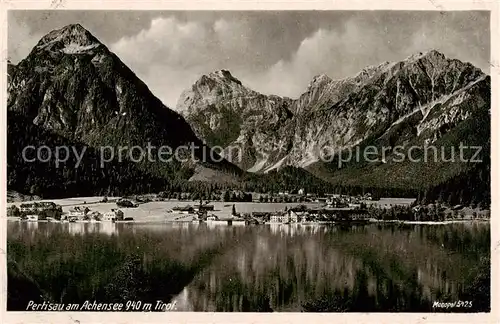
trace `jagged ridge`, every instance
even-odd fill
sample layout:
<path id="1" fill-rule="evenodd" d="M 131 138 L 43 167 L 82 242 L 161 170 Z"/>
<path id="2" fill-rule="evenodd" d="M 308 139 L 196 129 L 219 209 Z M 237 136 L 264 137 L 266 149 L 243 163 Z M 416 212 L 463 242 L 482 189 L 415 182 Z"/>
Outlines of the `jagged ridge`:
<path id="1" fill-rule="evenodd" d="M 243 86 L 241 82 L 225 82 L 223 78 L 213 82 L 208 93 L 196 83 L 182 94 L 178 107 L 186 110 L 186 118 L 208 144 L 212 144 L 215 138 L 226 138 L 228 142 L 221 142 L 228 152 L 235 147 L 243 148 L 246 155 L 237 165 L 252 172 L 265 172 L 288 165 L 310 168 L 318 162 L 323 147 L 328 146 L 335 153 L 391 134 L 391 143 L 405 143 L 404 137 L 427 143 L 434 142 L 466 120 L 477 111 L 489 111 L 489 77 L 470 64 L 447 58 L 436 50 L 411 56 L 400 62 L 386 62 L 374 67 L 368 67 L 353 77 L 340 80 L 334 80 L 325 75 L 319 75 L 312 80 L 306 92 L 295 100 L 273 96 L 265 96 Z M 233 120 L 235 125 L 231 137 L 224 133 L 228 126 L 217 121 Z M 403 136 L 391 130 L 399 128 L 402 123 L 408 126 Z M 253 122 L 252 116 L 260 116 L 260 123 Z M 248 97 L 266 100 L 247 100 Z M 288 112 L 284 115 L 279 112 L 283 110 Z M 212 79 L 209 75 L 201 78 Z"/>

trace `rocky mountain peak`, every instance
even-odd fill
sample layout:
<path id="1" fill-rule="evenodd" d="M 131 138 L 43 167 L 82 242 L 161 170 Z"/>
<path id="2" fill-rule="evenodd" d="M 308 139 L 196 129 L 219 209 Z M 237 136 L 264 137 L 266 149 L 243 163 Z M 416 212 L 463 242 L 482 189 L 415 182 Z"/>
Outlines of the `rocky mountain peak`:
<path id="1" fill-rule="evenodd" d="M 161 119 L 178 120 L 180 116 L 164 107 L 158 99 L 152 95 L 145 84 L 95 37 L 80 24 L 73 24 L 50 32 L 42 38 L 27 57 L 11 70 L 8 87 L 8 110 L 19 112 L 31 119 L 33 123 L 51 132 L 64 136 L 69 139 L 77 139 L 91 145 L 97 143 L 110 133 L 107 129 L 111 124 L 118 135 L 109 135 L 118 142 L 122 138 L 138 139 L 149 137 L 156 140 L 167 132 L 160 123 L 167 124 Z M 156 127 L 157 133 L 144 135 Z M 151 120 L 158 119 L 153 127 Z"/>
<path id="2" fill-rule="evenodd" d="M 428 50 L 430 51 L 416 53 L 412 55 L 407 58 L 407 61 L 414 61 L 423 59 L 438 60 L 446 60 L 446 59 L 445 55 L 436 50 L 432 49 L 434 50 Z"/>
<path id="3" fill-rule="evenodd" d="M 326 84 L 333 81 L 328 75 L 324 74 L 321 74 L 314 76 L 308 86 L 308 89 Z"/>
<path id="4" fill-rule="evenodd" d="M 43 50 L 53 52 L 59 51 L 68 54 L 79 54 L 88 52 L 93 49 L 102 46 L 98 39 L 93 36 L 89 31 L 79 24 L 72 24 L 52 31 L 43 37 L 38 43 L 35 48 L 35 50 Z"/>
<path id="5" fill-rule="evenodd" d="M 228 70 L 223 69 L 219 70 L 209 73 L 209 76 L 215 78 L 226 79 L 230 80 L 234 79 L 234 78 L 229 70 Z"/>
<path id="6" fill-rule="evenodd" d="M 177 102 L 176 109 L 178 112 L 185 113 L 192 108 L 196 106 L 199 101 L 203 101 L 204 104 L 211 105 L 216 103 L 224 99 L 233 98 L 242 98 L 254 95 L 254 92 L 246 87 L 227 70 L 222 69 L 202 75 L 191 87 L 182 92 Z"/>
<path id="7" fill-rule="evenodd" d="M 351 78 L 346 78 L 353 81 L 358 84 L 362 83 L 376 75 L 384 72 L 391 68 L 391 67 L 395 65 L 394 61 L 393 63 L 387 61 L 377 65 L 367 66 L 363 68 L 360 72 L 353 77 Z"/>
<path id="8" fill-rule="evenodd" d="M 197 82 L 199 84 L 209 83 L 211 82 L 232 84 L 233 83 L 241 86 L 242 85 L 241 81 L 234 77 L 230 72 L 230 71 L 222 69 L 223 70 L 218 70 L 202 76 Z"/>

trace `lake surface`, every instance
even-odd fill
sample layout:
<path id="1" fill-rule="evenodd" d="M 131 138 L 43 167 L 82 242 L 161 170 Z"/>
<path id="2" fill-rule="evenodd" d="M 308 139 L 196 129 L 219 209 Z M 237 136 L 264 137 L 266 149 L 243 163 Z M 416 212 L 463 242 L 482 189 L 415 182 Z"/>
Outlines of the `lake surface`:
<path id="1" fill-rule="evenodd" d="M 192 223 L 147 224 L 77 223 L 61 224 L 8 222 L 8 310 L 22 310 L 28 300 L 47 300 L 60 303 L 76 303 L 85 301 L 112 302 L 135 300 L 145 303 L 174 302 L 176 311 L 441 311 L 432 307 L 433 302 L 472 299 L 474 310 L 482 310 L 489 305 L 489 280 L 479 276 L 489 273 L 490 223 L 474 223 L 439 225 L 372 225 L 349 227 L 308 225 L 214 226 Z M 488 281 L 488 293 L 476 287 Z"/>

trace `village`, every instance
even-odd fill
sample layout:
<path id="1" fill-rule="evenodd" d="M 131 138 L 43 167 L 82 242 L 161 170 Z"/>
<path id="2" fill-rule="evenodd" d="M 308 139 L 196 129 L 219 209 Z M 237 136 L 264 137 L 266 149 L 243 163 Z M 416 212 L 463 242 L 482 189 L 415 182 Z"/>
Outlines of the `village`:
<path id="1" fill-rule="evenodd" d="M 45 222 L 142 222 L 156 221 L 173 222 L 206 222 L 214 224 L 241 225 L 276 223 L 286 224 L 291 223 L 321 223 L 354 221 L 359 222 L 368 220 L 368 214 L 363 200 L 370 199 L 369 194 L 365 197 L 357 197 L 328 195 L 320 197 L 310 195 L 303 199 L 304 203 L 287 204 L 273 203 L 261 203 L 262 198 L 251 204 L 264 208 L 258 208 L 254 210 L 243 203 L 224 204 L 220 202 L 201 201 L 178 201 L 178 204 L 170 208 L 172 201 L 166 202 L 164 198 L 151 196 L 136 196 L 132 198 L 123 198 L 109 199 L 105 196 L 97 201 L 83 201 L 78 204 L 68 205 L 61 206 L 52 201 L 32 202 L 11 205 L 8 209 L 8 215 L 11 220 L 34 222 L 40 221 Z M 147 209 L 147 204 L 156 211 L 148 213 L 156 217 L 144 217 L 138 216 L 142 210 Z M 282 206 L 284 207 L 279 209 L 264 207 L 271 206 Z M 286 197 L 289 193 L 279 193 L 281 197 Z M 243 211 L 237 210 L 237 205 L 240 209 L 244 205 Z"/>
<path id="2" fill-rule="evenodd" d="M 291 207 L 286 207 L 282 210 L 270 212 L 257 211 L 242 213 L 237 212 L 236 205 L 233 204 L 231 212 L 229 216 L 219 216 L 214 213 L 214 205 L 202 204 L 195 206 L 174 207 L 171 212 L 174 213 L 182 213 L 173 220 L 179 221 L 186 220 L 196 222 L 208 222 L 214 224 L 220 223 L 229 225 L 270 224 L 311 223 L 351 222 L 368 222 L 369 218 L 367 211 L 360 206 L 352 207 L 335 207 L 330 201 L 323 207 L 309 207 L 305 205 L 299 205 Z"/>
<path id="3" fill-rule="evenodd" d="M 461 206 L 446 206 L 437 204 L 421 205 L 415 204 L 414 199 L 395 199 L 385 198 L 374 200 L 370 194 L 354 196 L 330 194 L 321 195 L 305 194 L 292 195 L 286 192 L 281 192 L 268 203 L 262 195 L 254 197 L 251 202 L 235 202 L 222 199 L 213 201 L 200 199 L 199 201 L 176 199 L 166 199 L 161 195 L 139 195 L 119 198 L 103 197 L 72 198 L 54 201 L 28 202 L 10 205 L 8 212 L 9 220 L 36 222 L 80 222 L 145 223 L 192 222 L 228 225 L 288 224 L 294 223 L 307 224 L 326 224 L 330 223 L 351 224 L 363 224 L 376 221 L 439 222 L 454 220 L 489 219 L 488 210 L 480 211 L 467 210 Z"/>
<path id="4" fill-rule="evenodd" d="M 8 208 L 8 217 L 16 217 L 21 221 L 35 222 L 39 221 L 54 222 L 94 222 L 107 221 L 111 222 L 132 220 L 124 217 L 124 213 L 119 209 L 112 209 L 108 212 L 102 213 L 98 211 L 93 211 L 88 207 L 76 206 L 72 208 L 67 212 L 63 212 L 62 206 L 52 202 L 35 202 L 31 203 L 24 203 L 19 206 L 13 205 Z"/>

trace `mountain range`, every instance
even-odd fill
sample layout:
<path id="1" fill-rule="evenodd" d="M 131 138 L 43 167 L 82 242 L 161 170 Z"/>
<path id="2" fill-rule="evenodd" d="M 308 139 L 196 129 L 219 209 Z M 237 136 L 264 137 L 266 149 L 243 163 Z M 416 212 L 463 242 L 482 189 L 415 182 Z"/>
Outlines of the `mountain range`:
<path id="1" fill-rule="evenodd" d="M 288 166 L 303 168 L 322 179 L 338 184 L 410 188 L 423 188 L 440 184 L 460 174 L 484 167 L 486 163 L 441 162 L 441 147 L 447 157 L 462 145 L 483 147 L 478 157 L 486 161 L 489 157 L 490 127 L 490 77 L 471 64 L 448 58 L 437 51 L 432 51 L 415 54 L 399 62 L 386 62 L 376 66 L 366 68 L 353 77 L 334 80 L 323 74 L 313 78 L 305 92 L 296 100 L 270 95 L 264 95 L 250 89 L 226 70 L 217 71 L 203 76 L 181 95 L 176 110 L 181 111 L 198 136 L 209 145 L 219 145 L 225 148 L 225 156 L 244 170 L 256 173 L 266 173 Z M 426 144 L 438 148 L 437 159 L 425 163 L 399 162 L 396 147 L 404 151 L 413 146 L 424 148 Z M 339 164 L 339 157 L 348 150 L 361 152 L 370 145 L 378 152 L 379 162 L 369 163 L 363 159 L 348 163 Z M 234 159 L 235 152 L 243 152 L 242 156 Z M 414 155 L 422 155 L 422 150 Z M 382 156 L 384 147 L 387 152 Z"/>
<path id="2" fill-rule="evenodd" d="M 304 93 L 296 99 L 258 93 L 247 87 L 226 69 L 205 74 L 181 94 L 175 110 L 167 108 L 121 60 L 81 25 L 75 24 L 51 32 L 42 38 L 26 58 L 16 65 L 8 64 L 8 186 L 20 192 L 74 194 L 110 192 L 157 190 L 167 182 L 188 180 L 232 183 L 275 178 L 274 174 L 294 169 L 293 173 L 326 184 L 370 187 L 424 189 L 449 187 L 451 183 L 460 183 L 479 174 L 483 180 L 475 186 L 468 186 L 479 192 L 489 189 L 490 115 L 490 77 L 471 64 L 448 58 L 436 51 L 415 54 L 399 62 L 386 62 L 374 67 L 367 67 L 353 77 L 335 80 L 324 74 L 314 77 Z M 144 147 L 146 143 L 175 148 L 190 144 L 206 148 L 221 147 L 224 159 L 212 158 L 198 163 L 122 163 L 114 160 L 104 169 L 97 168 L 98 150 L 100 146 L 139 145 Z M 89 147 L 90 151 L 80 169 L 73 169 L 68 165 L 60 171 L 47 163 L 27 163 L 21 159 L 21 147 L 48 142 Z M 425 163 L 397 162 L 394 147 L 430 144 L 443 148 L 448 155 L 459 144 L 484 147 L 478 156 L 483 163 L 446 162 L 440 161 Z M 369 146 L 381 149 L 391 147 L 375 164 L 364 159 L 338 164 L 339 160 L 348 150 L 363 149 Z"/>

